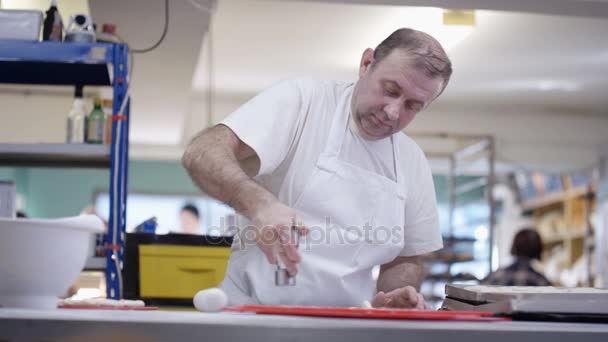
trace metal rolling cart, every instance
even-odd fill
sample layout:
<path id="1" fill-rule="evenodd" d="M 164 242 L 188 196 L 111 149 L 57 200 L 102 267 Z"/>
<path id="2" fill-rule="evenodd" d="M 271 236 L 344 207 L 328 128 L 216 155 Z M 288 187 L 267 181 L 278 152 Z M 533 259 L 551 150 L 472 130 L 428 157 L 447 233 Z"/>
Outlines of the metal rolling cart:
<path id="1" fill-rule="evenodd" d="M 496 209 L 492 199 L 492 191 L 495 181 L 494 158 L 494 137 L 485 135 L 472 135 L 445 133 L 418 132 L 410 134 L 421 146 L 428 158 L 445 171 L 447 184 L 447 226 L 443 234 L 444 245 L 443 249 L 429 256 L 427 263 L 432 270 L 436 264 L 444 265 L 444 273 L 431 272 L 426 278 L 426 282 L 430 284 L 431 292 L 425 294 L 427 298 L 436 303 L 443 301 L 443 287 L 445 283 L 454 282 L 476 283 L 482 278 L 468 272 L 456 272 L 453 268 L 457 264 L 481 261 L 486 265 L 486 269 L 490 272 L 492 268 L 492 248 L 495 244 L 494 234 L 495 218 Z M 487 209 L 480 217 L 470 218 L 463 224 L 468 226 L 477 225 L 484 225 L 487 229 L 487 256 L 480 260 L 473 255 L 471 247 L 479 240 L 472 236 L 464 236 L 459 232 L 455 218 L 455 212 L 463 207 L 477 203 Z"/>
<path id="2" fill-rule="evenodd" d="M 459 200 L 458 196 L 467 194 L 476 190 L 484 191 L 483 204 L 487 206 L 487 216 L 475 219 L 467 224 L 483 224 L 487 225 L 488 239 L 488 255 L 487 260 L 488 272 L 492 272 L 493 256 L 492 249 L 495 244 L 494 232 L 495 220 L 495 207 L 492 197 L 492 190 L 495 183 L 494 156 L 494 141 L 492 137 L 488 136 L 475 136 L 467 137 L 463 136 L 457 138 L 463 141 L 468 141 L 468 144 L 450 155 L 449 160 L 448 187 L 448 202 L 449 206 L 448 237 L 453 238 L 455 235 L 455 212 L 459 205 L 465 205 L 469 203 L 466 198 Z M 477 176 L 475 179 L 462 182 L 458 182 L 458 177 L 468 171 Z M 471 170 L 476 167 L 478 170 Z"/>
<path id="3" fill-rule="evenodd" d="M 107 238 L 106 277 L 108 298 L 119 299 L 122 295 L 122 284 L 120 271 L 123 260 L 123 241 L 126 219 L 126 203 L 128 168 L 128 139 L 130 103 L 128 93 L 129 71 L 128 54 L 129 50 L 127 44 L 91 43 L 0 41 L 0 83 L 69 86 L 81 87 L 86 86 L 111 86 L 113 90 L 112 145 L 61 144 L 0 144 L 0 164 L 4 166 L 30 166 L 104 168 L 110 168 L 110 199 L 109 228 Z"/>

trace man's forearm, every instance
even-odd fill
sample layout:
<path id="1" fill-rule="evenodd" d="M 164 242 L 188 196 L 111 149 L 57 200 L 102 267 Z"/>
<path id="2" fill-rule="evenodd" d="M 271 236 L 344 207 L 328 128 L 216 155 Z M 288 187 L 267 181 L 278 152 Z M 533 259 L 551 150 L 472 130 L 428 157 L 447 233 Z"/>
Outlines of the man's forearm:
<path id="1" fill-rule="evenodd" d="M 377 290 L 387 293 L 398 288 L 404 287 L 410 285 L 420 292 L 420 286 L 424 277 L 424 270 L 421 257 L 415 256 L 417 257 L 399 257 L 389 263 L 382 265 L 381 268 L 377 283 Z"/>
<path id="2" fill-rule="evenodd" d="M 232 132 L 227 128 L 220 125 L 203 132 L 193 139 L 187 148 L 181 162 L 196 185 L 207 194 L 226 203 L 250 219 L 259 207 L 276 200 L 273 195 L 253 180 L 243 168 L 235 153 L 231 150 L 230 141 Z M 248 173 L 253 173 L 251 169 Z"/>

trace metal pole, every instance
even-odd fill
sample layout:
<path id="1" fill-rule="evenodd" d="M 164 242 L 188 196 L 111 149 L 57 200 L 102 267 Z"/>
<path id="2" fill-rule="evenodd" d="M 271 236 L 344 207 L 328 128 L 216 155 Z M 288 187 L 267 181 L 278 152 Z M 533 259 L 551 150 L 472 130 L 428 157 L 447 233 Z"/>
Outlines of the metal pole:
<path id="1" fill-rule="evenodd" d="M 126 206 L 128 159 L 129 102 L 124 107 L 124 112 L 120 112 L 123 102 L 128 100 L 127 96 L 128 86 L 128 46 L 124 44 L 113 44 L 113 58 L 112 63 L 114 68 L 113 89 L 112 141 L 111 150 L 110 185 L 109 191 L 110 199 L 109 226 L 107 240 L 106 286 L 107 298 L 119 300 L 122 296 L 122 276 L 121 271 L 123 259 L 123 241 L 126 225 Z"/>
<path id="2" fill-rule="evenodd" d="M 456 204 L 455 183 L 455 177 L 456 161 L 453 154 L 451 155 L 449 161 L 448 186 L 448 238 L 452 239 L 454 235 L 454 213 Z M 451 273 L 452 262 L 448 262 L 448 272 Z"/>
<path id="3" fill-rule="evenodd" d="M 592 260 L 591 241 L 593 237 L 591 230 L 591 218 L 592 202 L 594 197 L 591 184 L 587 188 L 587 192 L 585 195 L 585 217 L 584 236 L 583 245 L 584 243 L 583 253 L 583 257 L 585 261 L 585 265 L 586 271 L 585 277 L 584 286 L 592 286 L 591 275 L 591 262 Z"/>
<path id="4" fill-rule="evenodd" d="M 493 198 L 493 189 L 495 182 L 495 164 L 495 145 L 494 138 L 490 137 L 488 140 L 488 145 L 487 147 L 489 151 L 488 156 L 488 167 L 489 171 L 488 174 L 487 189 L 486 193 L 489 209 L 489 225 L 488 229 L 489 235 L 489 272 L 493 272 L 493 255 L 495 240 L 495 204 Z"/>

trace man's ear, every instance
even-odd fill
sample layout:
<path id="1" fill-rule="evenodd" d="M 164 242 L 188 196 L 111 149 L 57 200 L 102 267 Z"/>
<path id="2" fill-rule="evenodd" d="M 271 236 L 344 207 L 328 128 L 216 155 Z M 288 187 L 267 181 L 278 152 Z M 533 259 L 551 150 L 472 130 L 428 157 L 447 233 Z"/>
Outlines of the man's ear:
<path id="1" fill-rule="evenodd" d="M 360 79 L 367 71 L 370 68 L 374 61 L 374 50 L 370 48 L 368 48 L 363 52 L 360 63 L 359 75 Z"/>

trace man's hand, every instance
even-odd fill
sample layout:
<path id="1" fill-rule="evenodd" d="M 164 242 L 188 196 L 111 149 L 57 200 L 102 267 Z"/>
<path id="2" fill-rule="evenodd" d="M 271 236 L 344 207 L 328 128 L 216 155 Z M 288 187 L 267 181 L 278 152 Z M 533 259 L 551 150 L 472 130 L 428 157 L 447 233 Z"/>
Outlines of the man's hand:
<path id="1" fill-rule="evenodd" d="M 372 301 L 371 305 L 376 308 L 386 307 L 387 308 L 408 308 L 418 310 L 430 310 L 430 307 L 426 303 L 422 295 L 416 291 L 415 287 L 409 286 L 398 288 L 387 293 L 381 291 L 376 294 Z"/>
<path id="2" fill-rule="evenodd" d="M 266 206 L 261 207 L 252 218 L 252 224 L 254 225 L 256 234 L 256 243 L 265 255 L 269 263 L 275 264 L 277 256 L 291 275 L 297 275 L 297 265 L 301 260 L 292 231 L 292 226 L 296 226 L 298 221 L 295 210 L 277 201 L 275 201 Z M 300 235 L 305 235 L 308 231 L 305 227 L 297 225 Z"/>
<path id="3" fill-rule="evenodd" d="M 424 272 L 421 256 L 400 256 L 388 263 L 381 265 L 380 272 L 377 283 L 378 292 L 371 303 L 373 307 L 404 308 L 409 308 L 421 310 L 427 310 L 431 308 L 424 302 L 423 296 L 416 290 L 420 288 Z"/>
<path id="4" fill-rule="evenodd" d="M 271 264 L 275 264 L 277 256 L 293 276 L 297 273 L 296 265 L 300 262 L 301 258 L 291 238 L 291 227 L 297 222 L 296 211 L 280 203 L 275 196 L 251 178 L 259 173 L 260 159 L 256 152 L 242 141 L 238 137 L 229 127 L 219 124 L 198 134 L 189 144 L 182 158 L 182 163 L 195 183 L 207 194 L 222 201 L 235 209 L 249 219 L 255 227 L 255 240 Z M 308 230 L 300 228 L 300 234 L 304 236 Z"/>

